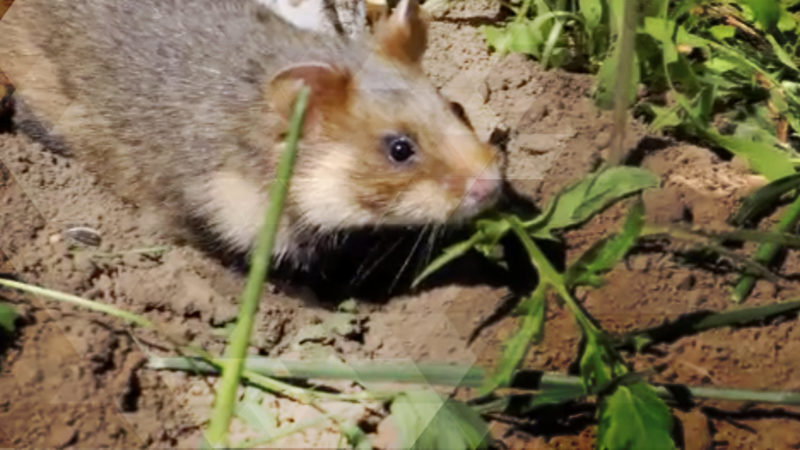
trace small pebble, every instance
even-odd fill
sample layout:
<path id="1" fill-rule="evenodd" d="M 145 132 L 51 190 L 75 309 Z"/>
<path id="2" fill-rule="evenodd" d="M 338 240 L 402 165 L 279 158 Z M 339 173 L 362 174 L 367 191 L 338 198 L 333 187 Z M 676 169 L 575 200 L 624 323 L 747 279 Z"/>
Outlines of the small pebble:
<path id="1" fill-rule="evenodd" d="M 484 104 L 488 102 L 490 97 L 490 90 L 487 82 L 486 83 L 485 81 L 478 86 L 478 91 Z"/>
<path id="2" fill-rule="evenodd" d="M 71 240 L 77 243 L 95 247 L 99 246 L 101 242 L 101 237 L 98 230 L 88 227 L 79 226 L 77 227 L 73 227 L 65 230 L 64 235 Z"/>

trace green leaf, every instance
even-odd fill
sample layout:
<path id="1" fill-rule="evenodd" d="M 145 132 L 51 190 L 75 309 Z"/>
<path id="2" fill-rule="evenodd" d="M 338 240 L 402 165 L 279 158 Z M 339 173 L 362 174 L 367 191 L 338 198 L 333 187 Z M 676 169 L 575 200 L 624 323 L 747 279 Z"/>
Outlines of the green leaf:
<path id="1" fill-rule="evenodd" d="M 734 37 L 736 28 L 732 26 L 728 25 L 715 25 L 708 29 L 709 33 L 715 38 L 721 41 L 725 39 L 732 38 Z"/>
<path id="2" fill-rule="evenodd" d="M 726 72 L 731 71 L 738 70 L 741 66 L 731 59 L 727 58 L 723 55 L 724 56 L 716 56 L 705 62 L 705 67 L 719 74 L 723 74 Z"/>
<path id="3" fill-rule="evenodd" d="M 678 61 L 678 53 L 677 48 L 673 40 L 673 35 L 675 32 L 676 23 L 674 21 L 656 17 L 645 17 L 644 22 L 643 31 L 657 41 L 662 45 L 663 59 L 665 65 Z"/>
<path id="4" fill-rule="evenodd" d="M 585 335 L 586 342 L 584 350 L 579 363 L 581 377 L 587 393 L 593 392 L 594 389 L 611 381 L 614 376 L 613 367 L 617 364 L 615 360 L 614 355 L 610 354 L 608 347 L 601 344 L 599 336 L 591 335 Z"/>
<path id="5" fill-rule="evenodd" d="M 415 449 L 435 449 L 439 448 L 452 450 L 486 448 L 489 435 L 488 426 L 476 412 L 463 403 L 442 397 L 434 391 L 407 391 L 396 396 L 390 407 L 392 418 L 400 431 L 399 447 Z"/>
<path id="6" fill-rule="evenodd" d="M 15 324 L 18 314 L 15 308 L 11 304 L 5 303 L 0 303 L 0 332 L 4 332 L 9 335 L 15 331 Z"/>
<path id="7" fill-rule="evenodd" d="M 500 54 L 504 54 L 514 52 L 531 55 L 537 58 L 541 56 L 541 48 L 543 44 L 543 40 L 530 25 L 528 21 L 514 22 L 508 24 L 503 27 L 487 26 L 481 28 L 488 45 Z"/>
<path id="8" fill-rule="evenodd" d="M 750 221 L 765 214 L 769 209 L 775 207 L 781 196 L 791 191 L 800 187 L 800 174 L 793 174 L 776 180 L 757 190 L 757 191 L 745 198 L 741 206 L 734 216 L 730 219 L 730 223 L 736 226 L 741 226 Z"/>
<path id="9" fill-rule="evenodd" d="M 625 166 L 615 166 L 596 172 L 585 177 L 578 182 L 568 187 L 557 196 L 552 206 L 552 212 L 527 224 L 535 238 L 554 239 L 551 232 L 556 229 L 565 228 L 583 223 L 595 214 L 621 198 L 644 189 L 656 187 L 660 184 L 660 179 L 652 173 L 640 168 Z"/>
<path id="10" fill-rule="evenodd" d="M 584 18 L 586 23 L 586 27 L 591 34 L 601 23 L 603 18 L 603 3 L 597 0 L 579 0 L 579 4 L 580 12 Z"/>
<path id="11" fill-rule="evenodd" d="M 434 259 L 413 281 L 412 287 L 416 287 L 424 280 L 432 274 L 454 260 L 470 251 L 481 239 L 483 235 L 479 231 L 472 235 L 469 239 L 452 245 L 444 249 L 441 255 Z"/>
<path id="12" fill-rule="evenodd" d="M 790 155 L 769 143 L 752 141 L 738 137 L 723 135 L 712 129 L 705 129 L 702 134 L 713 142 L 731 152 L 742 157 L 748 161 L 753 169 L 763 175 L 770 180 L 775 180 L 795 173 Z"/>
<path id="13" fill-rule="evenodd" d="M 764 37 L 770 44 L 777 57 L 783 64 L 792 69 L 796 72 L 800 71 L 792 59 L 789 55 L 784 49 L 776 40 L 772 35 L 769 34 Z"/>
<path id="14" fill-rule="evenodd" d="M 540 386 L 541 392 L 533 397 L 527 405 L 528 409 L 522 412 L 527 413 L 536 408 L 547 405 L 558 404 L 579 399 L 586 396 L 585 390 L 579 385 L 573 386 L 556 386 L 550 387 L 544 386 Z"/>
<path id="15" fill-rule="evenodd" d="M 748 308 L 736 308 L 691 319 L 686 317 L 651 328 L 630 333 L 623 338 L 624 342 L 633 344 L 638 352 L 655 342 L 698 333 L 712 329 L 733 326 L 739 326 L 757 323 L 779 315 L 794 313 L 800 312 L 800 301 L 796 300 Z"/>
<path id="16" fill-rule="evenodd" d="M 683 123 L 683 119 L 679 116 L 678 112 L 681 108 L 677 107 L 668 108 L 650 104 L 645 106 L 655 115 L 649 127 L 651 132 L 656 132 L 666 128 L 677 127 Z"/>
<path id="17" fill-rule="evenodd" d="M 675 445 L 670 434 L 672 427 L 672 420 L 670 412 L 663 400 L 658 397 L 653 388 L 642 380 L 630 385 L 620 385 L 610 394 L 603 397 L 600 401 L 598 412 L 599 420 L 597 432 L 597 448 L 602 449 L 673 449 Z"/>
<path id="18" fill-rule="evenodd" d="M 783 9 L 779 20 L 777 25 L 778 29 L 782 32 L 797 31 L 800 25 L 794 15 L 787 10 Z"/>
<path id="19" fill-rule="evenodd" d="M 441 268 L 474 248 L 488 258 L 493 259 L 493 253 L 502 237 L 508 232 L 510 226 L 507 221 L 503 220 L 489 219 L 479 219 L 476 224 L 478 231 L 472 235 L 469 239 L 452 245 L 448 247 L 419 274 L 412 283 L 412 287 L 418 286 L 422 281 Z"/>
<path id="20" fill-rule="evenodd" d="M 555 23 L 551 29 L 547 39 L 542 53 L 541 60 L 542 66 L 546 69 L 552 66 L 550 60 L 555 48 L 556 43 L 562 35 L 563 26 L 563 22 L 556 19 Z"/>
<path id="21" fill-rule="evenodd" d="M 569 268 L 565 276 L 565 282 L 567 286 L 588 285 L 597 285 L 603 281 L 598 275 L 609 270 L 620 261 L 635 243 L 644 226 L 644 207 L 642 202 L 638 201 L 631 209 L 620 233 L 596 243 L 573 264 Z"/>
<path id="22" fill-rule="evenodd" d="M 620 53 L 617 49 L 618 47 L 613 50 L 611 55 L 604 60 L 596 76 L 597 84 L 594 95 L 596 103 L 601 107 L 608 109 L 613 107 L 615 97 L 614 92 L 619 74 L 619 63 Z M 638 56 L 634 52 L 633 56 L 631 82 L 629 86 L 626 98 L 629 104 L 633 103 L 636 98 L 636 94 L 640 76 Z"/>
<path id="23" fill-rule="evenodd" d="M 477 221 L 477 227 L 481 236 L 474 244 L 474 248 L 489 259 L 493 259 L 498 243 L 509 230 L 510 226 L 506 220 L 488 219 L 482 219 Z"/>
<path id="24" fill-rule="evenodd" d="M 776 0 L 743 0 L 743 3 L 747 5 L 751 10 L 753 14 L 753 18 L 761 27 L 766 32 L 771 32 L 778 22 L 781 16 L 781 10 L 780 3 Z"/>
<path id="25" fill-rule="evenodd" d="M 498 387 L 504 387 L 510 384 L 515 371 L 526 355 L 531 344 L 538 342 L 541 338 L 544 327 L 546 291 L 545 285 L 541 282 L 535 291 L 519 305 L 519 309 L 524 315 L 521 323 L 514 335 L 505 341 L 503 345 L 503 352 L 492 376 L 488 377 L 481 390 L 481 394 L 487 394 Z"/>

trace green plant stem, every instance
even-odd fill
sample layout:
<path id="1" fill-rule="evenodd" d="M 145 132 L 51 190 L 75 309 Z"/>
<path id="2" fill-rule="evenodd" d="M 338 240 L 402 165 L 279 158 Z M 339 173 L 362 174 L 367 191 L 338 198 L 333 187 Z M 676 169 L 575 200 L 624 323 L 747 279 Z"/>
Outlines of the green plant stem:
<path id="1" fill-rule="evenodd" d="M 564 302 L 584 332 L 596 336 L 601 334 L 601 332 L 569 292 L 565 284 L 563 275 L 556 270 L 550 263 L 548 259 L 531 238 L 525 228 L 524 224 L 514 216 L 506 216 L 511 228 L 518 237 L 528 253 L 533 264 L 540 276 L 540 283 L 544 283 L 554 289 L 559 296 Z"/>
<path id="2" fill-rule="evenodd" d="M 642 237 L 662 236 L 669 237 L 696 244 L 706 244 L 709 239 L 720 241 L 754 242 L 781 245 L 796 248 L 800 248 L 800 237 L 784 232 L 755 230 L 749 229 L 736 229 L 727 231 L 709 232 L 676 225 L 664 225 L 646 224 L 640 235 Z"/>
<path id="3" fill-rule="evenodd" d="M 111 315 L 143 327 L 153 328 L 154 324 L 145 317 L 116 308 L 107 304 L 84 299 L 80 297 L 28 284 L 6 279 L 0 278 L 0 286 L 16 289 L 21 291 L 59 301 L 68 303 L 95 311 Z"/>
<path id="4" fill-rule="evenodd" d="M 784 213 L 776 225 L 771 230 L 779 233 L 787 232 L 795 226 L 800 218 L 800 195 L 798 195 L 789 207 Z M 739 280 L 732 293 L 732 299 L 737 303 L 741 302 L 749 296 L 754 286 L 756 278 L 753 274 L 745 274 Z M 758 263 L 766 265 L 771 264 L 781 247 L 777 244 L 773 243 L 764 243 L 757 248 L 754 259 Z"/>
<path id="5" fill-rule="evenodd" d="M 717 328 L 730 326 L 745 325 L 761 321 L 782 314 L 794 313 L 800 310 L 800 299 L 772 304 L 748 308 L 736 308 L 732 310 L 715 313 L 704 316 L 697 316 L 691 320 L 681 319 L 651 328 L 630 333 L 622 337 L 619 344 L 632 346 L 638 351 L 656 342 Z"/>
<path id="6" fill-rule="evenodd" d="M 530 10 L 533 0 L 523 0 L 520 8 L 518 13 L 514 20 L 516 22 L 520 22 L 526 19 Z"/>
<path id="7" fill-rule="evenodd" d="M 636 16 L 637 0 L 624 0 L 624 8 L 622 22 L 617 41 L 618 52 L 617 76 L 614 95 L 613 128 L 613 138 L 611 143 L 608 161 L 609 165 L 617 165 L 625 158 L 625 134 L 628 121 L 629 94 L 631 90 L 631 82 L 633 77 L 634 53 L 634 41 L 636 33 Z"/>
<path id="8" fill-rule="evenodd" d="M 800 392 L 782 391 L 761 391 L 745 389 L 677 385 L 653 385 L 658 395 L 666 399 L 674 399 L 671 389 L 675 388 L 684 390 L 696 398 L 779 404 L 800 406 Z M 471 375 L 459 382 L 458 377 L 441 377 L 436 374 L 441 368 L 441 364 L 411 363 L 397 363 L 391 365 L 387 364 L 368 376 L 362 376 L 362 379 L 377 382 L 392 382 L 391 371 L 398 373 L 419 373 L 423 379 L 436 380 L 436 384 L 453 386 L 478 387 L 483 384 L 486 373 L 483 368 L 475 366 L 454 365 L 450 367 L 453 372 L 470 373 Z M 259 357 L 248 357 L 248 370 L 267 377 L 286 376 L 284 369 L 274 370 L 281 367 L 297 367 L 310 379 L 342 379 L 342 372 L 328 370 L 326 366 L 327 362 L 301 362 Z M 538 379 L 538 384 L 530 389 L 518 389 L 523 395 L 553 389 L 583 386 L 581 378 L 556 372 L 526 371 L 530 379 Z M 155 358 L 149 367 L 164 370 L 173 370 L 196 371 L 210 374 L 219 373 L 213 365 L 206 363 L 197 365 L 182 360 L 186 357 Z M 349 363 L 353 368 L 365 369 L 376 364 L 371 361 Z M 428 384 L 428 381 L 422 380 L 419 384 Z M 339 394 L 331 394 L 332 399 Z"/>
<path id="9" fill-rule="evenodd" d="M 243 370 L 245 358 L 254 321 L 264 282 L 268 274 L 275 237 L 277 233 L 287 190 L 296 155 L 296 151 L 310 90 L 304 86 L 298 93 L 290 123 L 286 146 L 278 165 L 275 178 L 270 188 L 269 206 L 253 252 L 251 256 L 251 266 L 243 293 L 236 325 L 231 335 L 231 340 L 225 359 L 222 363 L 222 378 L 218 390 L 211 419 L 206 434 L 207 442 L 213 446 L 223 445 L 226 441 L 227 431 L 233 412 L 237 390 Z"/>
<path id="10" fill-rule="evenodd" d="M 477 386 L 483 377 L 483 371 L 479 368 L 470 368 L 459 365 L 430 363 L 408 364 L 365 362 L 352 363 L 337 361 L 295 361 L 253 356 L 247 356 L 244 369 L 272 377 L 310 379 L 319 377 L 327 379 L 344 380 L 363 380 L 367 382 L 382 382 L 445 385 L 460 385 Z M 218 371 L 214 365 L 199 358 L 173 357 L 151 357 L 147 366 L 153 369 L 190 370 L 200 370 L 207 373 Z"/>

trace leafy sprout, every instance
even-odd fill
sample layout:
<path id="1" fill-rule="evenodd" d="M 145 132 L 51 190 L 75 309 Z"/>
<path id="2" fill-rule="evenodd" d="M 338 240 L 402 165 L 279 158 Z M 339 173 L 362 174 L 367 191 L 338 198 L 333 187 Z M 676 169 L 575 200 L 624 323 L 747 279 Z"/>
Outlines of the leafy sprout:
<path id="1" fill-rule="evenodd" d="M 597 73 L 595 96 L 599 106 L 610 107 L 615 93 L 625 90 L 637 113 L 646 118 L 652 132 L 663 131 L 694 138 L 738 156 L 754 170 L 772 181 L 795 174 L 800 128 L 800 17 L 794 12 L 799 4 L 796 0 L 780 1 L 736 0 L 679 2 L 614 0 L 602 1 L 524 0 L 510 6 L 515 16 L 505 24 L 482 28 L 488 45 L 499 52 L 521 52 L 539 60 L 546 67 L 559 66 Z M 800 199 L 784 215 L 775 231 L 789 231 L 800 219 Z M 745 274 L 734 289 L 733 300 L 740 301 L 749 295 L 755 280 L 752 274 Z M 771 263 L 781 246 L 766 243 L 757 250 L 755 258 L 759 263 Z M 629 86 L 619 86 L 619 60 L 627 57 L 634 63 Z M 622 34 L 630 25 L 637 29 L 632 55 L 622 56 Z M 633 24 L 625 24 L 625 12 L 632 4 L 640 18 Z M 639 85 L 647 86 L 637 100 L 636 94 Z"/>

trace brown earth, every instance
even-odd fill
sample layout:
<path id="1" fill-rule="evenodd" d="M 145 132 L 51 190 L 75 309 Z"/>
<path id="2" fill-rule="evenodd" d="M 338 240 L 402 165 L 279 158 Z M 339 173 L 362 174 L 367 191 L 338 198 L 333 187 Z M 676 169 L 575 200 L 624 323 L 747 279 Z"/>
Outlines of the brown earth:
<path id="1" fill-rule="evenodd" d="M 243 275 L 197 249 L 167 241 L 135 207 L 121 202 L 73 160 L 49 153 L 19 134 L 0 134 L 0 230 L 0 271 L 32 283 L 112 304 L 155 320 L 167 334 L 218 354 L 224 349 L 224 326 L 234 318 Z M 23 312 L 20 335 L 3 356 L 0 383 L 0 447 L 196 446 L 209 414 L 215 378 L 146 369 L 146 356 L 175 354 L 162 334 L 132 329 L 107 316 L 2 290 Z M 521 56 L 501 57 L 489 54 L 477 27 L 498 17 L 496 2 L 484 0 L 453 4 L 435 19 L 425 68 L 445 93 L 464 105 L 478 132 L 487 137 L 496 128 L 509 130 L 508 175 L 515 189 L 540 205 L 561 188 L 591 170 L 603 158 L 611 138 L 611 117 L 592 106 L 590 76 L 543 69 Z M 415 293 L 403 288 L 387 302 L 358 301 L 356 313 L 337 313 L 324 291 L 313 292 L 301 284 L 264 292 L 251 352 L 287 358 L 326 357 L 348 360 L 403 360 L 491 364 L 516 322 L 512 317 L 486 321 L 505 300 L 508 290 L 480 280 L 469 284 L 441 282 Z M 658 345 L 649 352 L 630 356 L 636 371 L 660 367 L 652 381 L 709 386 L 800 391 L 800 328 L 793 316 L 757 326 L 713 330 Z M 727 261 L 701 266 L 678 258 L 667 244 L 639 248 L 607 276 L 608 284 L 597 290 L 579 290 L 576 295 L 607 330 L 617 333 L 653 326 L 694 311 L 730 309 L 729 287 L 736 278 Z M 720 228 L 743 196 L 761 183 L 735 162 L 727 161 L 706 148 L 647 134 L 643 125 L 632 122 L 627 134 L 634 161 L 662 176 L 662 188 L 644 194 L 649 220 L 663 223 L 682 222 L 708 229 Z M 701 401 L 675 413 L 686 448 L 800 448 L 800 409 Z M 493 422 L 493 434 L 510 448 L 592 448 L 595 427 L 591 410 L 579 407 L 556 418 L 535 416 L 522 423 Z M 527 355 L 526 368 L 567 372 L 575 359 L 580 338 L 567 311 L 550 302 L 544 341 Z M 567 262 L 619 226 L 628 205 L 620 204 L 576 230 L 565 233 Z M 785 256 L 781 289 L 760 281 L 749 304 L 765 304 L 797 294 L 800 259 L 795 251 Z M 170 249 L 161 255 L 92 256 L 96 249 L 77 247 L 62 232 L 72 226 L 88 226 L 100 231 L 102 253 L 165 245 Z M 328 422 L 273 444 L 282 447 L 337 446 L 339 432 Z M 304 421 L 318 412 L 267 394 L 262 404 L 275 412 L 278 426 Z M 362 407 L 334 405 L 330 408 L 355 421 L 374 422 L 375 413 Z M 390 444 L 391 426 L 384 421 L 375 426 L 374 443 Z M 345 317 L 346 326 L 330 331 L 329 325 Z M 236 437 L 248 436 L 238 423 Z M 477 339 L 467 339 L 478 328 Z"/>

